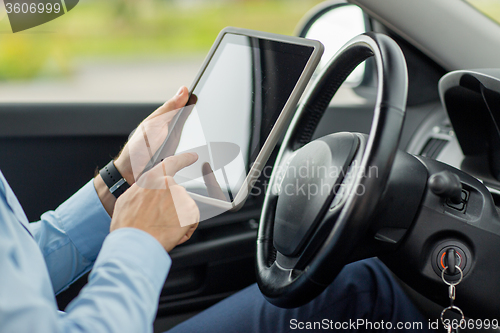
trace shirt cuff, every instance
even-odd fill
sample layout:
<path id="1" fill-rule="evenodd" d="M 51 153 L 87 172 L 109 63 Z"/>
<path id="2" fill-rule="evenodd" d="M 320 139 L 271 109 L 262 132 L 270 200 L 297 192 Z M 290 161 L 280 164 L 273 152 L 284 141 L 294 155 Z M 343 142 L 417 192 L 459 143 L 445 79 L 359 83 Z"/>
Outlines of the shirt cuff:
<path id="1" fill-rule="evenodd" d="M 111 218 L 102 205 L 94 186 L 93 178 L 83 187 L 55 210 L 62 226 L 68 236 L 81 254 L 90 261 L 94 261 L 98 254 L 102 244 L 105 238 L 109 233 Z"/>
<path id="2" fill-rule="evenodd" d="M 151 283 L 154 289 L 159 294 L 161 292 L 172 263 L 171 259 L 167 252 L 155 238 L 144 231 L 134 228 L 121 228 L 114 231 L 107 236 L 94 266 L 94 270 L 100 269 L 98 268 L 104 265 L 110 260 L 116 261 L 117 260 L 134 270 L 138 270 L 144 274 Z"/>

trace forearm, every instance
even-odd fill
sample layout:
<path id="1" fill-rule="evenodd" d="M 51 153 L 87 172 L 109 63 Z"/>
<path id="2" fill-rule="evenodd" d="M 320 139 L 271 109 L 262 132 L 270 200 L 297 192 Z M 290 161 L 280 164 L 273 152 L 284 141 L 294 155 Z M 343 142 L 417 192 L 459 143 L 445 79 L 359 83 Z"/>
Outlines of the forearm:
<path id="1" fill-rule="evenodd" d="M 96 190 L 98 196 L 103 206 L 108 214 L 112 217 L 116 200 L 115 196 L 110 192 L 108 187 L 103 180 L 100 174 L 97 174 L 94 180 L 94 186 Z M 121 151 L 119 156 L 114 162 L 115 166 L 120 173 L 125 179 L 130 186 L 135 182 L 132 170 L 131 169 L 128 154 L 123 154 L 128 156 L 122 156 L 123 151 Z M 124 150 L 128 149 L 126 146 Z"/>
<path id="2" fill-rule="evenodd" d="M 158 303 L 158 299 L 171 263 L 170 257 L 159 243 L 148 234 L 136 229 L 125 228 L 107 236 L 89 278 L 89 282 L 67 308 L 65 313 L 58 312 L 55 301 L 49 290 L 48 276 L 43 271 L 38 275 L 33 274 L 33 263 L 29 264 L 24 260 L 18 263 L 7 260 L 7 251 L 2 251 L 0 260 L 2 271 L 10 279 L 4 279 L 0 287 L 0 309 L 0 332 L 52 332 L 56 333 L 85 332 L 136 332 L 147 333 L 152 331 L 152 326 Z M 3 250 L 19 248 L 19 244 L 12 237 L 3 239 L 0 248 Z M 30 239 L 26 238 L 24 247 L 28 247 Z M 29 257 L 31 261 L 37 259 L 37 255 Z"/>
<path id="3" fill-rule="evenodd" d="M 68 306 L 65 322 L 70 328 L 77 325 L 84 332 L 150 332 L 158 304 L 158 299 L 171 264 L 171 260 L 167 253 L 155 239 L 146 233 L 136 229 L 123 229 L 112 233 L 105 241 L 101 252 L 89 277 L 89 283 L 80 293 L 78 297 Z"/>
<path id="4" fill-rule="evenodd" d="M 109 234 L 110 217 L 103 207 L 94 187 L 94 181 L 91 181 L 56 209 L 43 214 L 40 221 L 29 224 L 29 229 L 38 245 L 45 259 L 51 278 L 55 293 L 61 291 L 82 274 L 89 270 L 95 260 L 105 238 Z"/>
<path id="5" fill-rule="evenodd" d="M 112 217 L 114 208 L 116 201 L 116 197 L 112 194 L 100 175 L 97 175 L 94 179 L 94 186 L 97 194 L 100 200 L 102 205 L 108 214 Z"/>

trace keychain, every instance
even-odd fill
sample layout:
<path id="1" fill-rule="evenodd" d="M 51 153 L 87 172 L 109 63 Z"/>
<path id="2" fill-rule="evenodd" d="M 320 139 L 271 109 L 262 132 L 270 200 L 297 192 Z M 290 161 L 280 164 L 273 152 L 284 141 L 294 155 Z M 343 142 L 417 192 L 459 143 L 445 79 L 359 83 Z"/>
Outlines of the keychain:
<path id="1" fill-rule="evenodd" d="M 445 267 L 441 274 L 442 279 L 445 284 L 448 285 L 448 290 L 450 301 L 450 306 L 444 308 L 441 314 L 440 318 L 442 323 L 444 327 L 448 333 L 458 333 L 458 329 L 462 322 L 465 322 L 465 318 L 463 313 L 461 309 L 454 305 L 456 294 L 456 286 L 462 281 L 463 277 L 463 272 L 459 266 L 455 264 L 455 269 L 459 271 L 461 277 L 455 282 L 450 282 L 446 280 L 444 275 L 448 268 L 448 266 Z M 455 328 L 453 328 L 451 322 L 446 323 L 444 316 L 448 310 L 454 310 L 460 314 L 461 316 L 460 324 Z"/>

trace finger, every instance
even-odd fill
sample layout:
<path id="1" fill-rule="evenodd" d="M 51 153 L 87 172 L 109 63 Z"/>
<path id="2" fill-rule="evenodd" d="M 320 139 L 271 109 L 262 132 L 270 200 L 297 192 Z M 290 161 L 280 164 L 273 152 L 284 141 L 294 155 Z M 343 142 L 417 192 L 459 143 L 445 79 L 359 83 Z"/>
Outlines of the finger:
<path id="1" fill-rule="evenodd" d="M 174 206 L 176 212 L 181 226 L 184 227 L 199 223 L 200 219 L 200 212 L 198 207 L 195 201 L 191 197 L 185 188 L 181 185 L 177 185 L 173 178 L 168 175 L 165 179 L 167 183 Z"/>
<path id="2" fill-rule="evenodd" d="M 166 176 L 165 178 L 167 187 L 170 187 L 168 188 L 178 185 L 172 176 Z"/>
<path id="3" fill-rule="evenodd" d="M 185 153 L 173 156 L 167 158 L 162 161 L 161 165 L 163 169 L 164 176 L 173 176 L 180 170 L 194 163 L 198 160 L 198 155 L 193 152 L 189 153 Z"/>
<path id="4" fill-rule="evenodd" d="M 167 143 L 164 148 L 163 151 L 164 156 L 170 156 L 174 154 L 178 147 L 183 131 L 186 121 L 190 118 L 191 113 L 194 109 L 194 104 L 196 104 L 197 98 L 195 94 L 191 94 L 187 103 L 185 107 L 182 108 L 182 112 L 177 119 L 169 138 Z M 177 111 L 173 111 L 167 114 L 173 113 L 177 114 Z"/>
<path id="5" fill-rule="evenodd" d="M 196 224 L 191 225 L 187 232 L 186 233 L 179 241 L 177 244 L 178 245 L 179 245 L 185 242 L 191 238 L 194 232 L 197 228 L 199 224 L 200 223 L 196 223 Z"/>
<path id="6" fill-rule="evenodd" d="M 171 111 L 180 109 L 186 105 L 188 101 L 189 93 L 188 89 L 184 86 L 181 86 L 176 95 L 166 102 L 149 116 L 148 118 L 152 118 L 166 113 Z"/>
<path id="7" fill-rule="evenodd" d="M 168 157 L 151 169 L 146 172 L 141 174 L 136 180 L 136 183 L 141 187 L 151 189 L 165 189 L 165 187 L 173 187 L 168 183 L 172 182 L 175 185 L 173 178 L 169 180 L 178 171 L 196 162 L 199 156 L 195 153 L 184 153 L 177 155 Z"/>
<path id="8" fill-rule="evenodd" d="M 202 171 L 203 177 L 209 196 L 216 199 L 227 201 L 225 197 L 221 188 L 216 179 L 213 171 L 209 163 L 204 163 L 202 167 Z"/>
<path id="9" fill-rule="evenodd" d="M 187 235 L 188 235 L 190 239 L 192 235 L 195 231 L 199 225 L 199 221 L 198 223 L 192 224 L 190 228 L 187 233 Z"/>

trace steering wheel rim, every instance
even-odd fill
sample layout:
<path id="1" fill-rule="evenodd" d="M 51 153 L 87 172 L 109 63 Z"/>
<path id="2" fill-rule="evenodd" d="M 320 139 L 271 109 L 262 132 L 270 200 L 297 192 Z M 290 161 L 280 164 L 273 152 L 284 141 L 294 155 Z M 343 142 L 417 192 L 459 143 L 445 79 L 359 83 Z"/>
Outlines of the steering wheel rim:
<path id="1" fill-rule="evenodd" d="M 369 220 L 385 188 L 398 146 L 405 113 L 408 82 L 406 64 L 403 54 L 397 43 L 386 35 L 375 33 L 365 33 L 352 39 L 342 47 L 321 72 L 296 113 L 286 134 L 274 166 L 269 185 L 267 189 L 261 216 L 257 240 L 256 258 L 257 280 L 260 289 L 266 299 L 276 306 L 288 308 L 303 305 L 321 293 L 334 279 L 348 261 L 348 255 L 352 252 L 369 225 Z M 376 63 L 378 87 L 372 126 L 367 141 L 360 134 L 350 134 L 356 137 L 359 146 L 351 161 L 359 161 L 359 166 L 354 172 L 349 191 L 344 197 L 342 205 L 336 209 L 336 214 L 325 213 L 329 220 L 325 222 L 325 217 L 321 218 L 316 231 L 307 244 L 303 253 L 309 249 L 308 257 L 301 262 L 302 254 L 298 260 L 296 256 L 284 255 L 275 249 L 273 235 L 275 224 L 275 217 L 279 196 L 276 189 L 283 181 L 283 171 L 301 148 L 310 142 L 317 125 L 335 93 L 356 66 L 373 55 Z M 377 167 L 377 177 L 365 176 L 369 167 Z M 311 244 L 321 230 L 324 240 L 322 244 Z M 362 185 L 365 191 L 363 195 L 355 195 L 352 189 Z"/>

